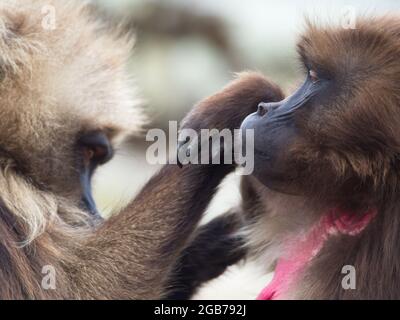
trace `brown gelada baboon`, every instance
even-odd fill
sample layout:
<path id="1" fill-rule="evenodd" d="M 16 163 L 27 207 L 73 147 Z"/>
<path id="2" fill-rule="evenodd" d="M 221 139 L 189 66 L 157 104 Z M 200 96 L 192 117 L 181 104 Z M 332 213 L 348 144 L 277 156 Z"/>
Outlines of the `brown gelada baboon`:
<path id="1" fill-rule="evenodd" d="M 298 43 L 298 52 L 305 71 L 305 82 L 292 94 L 280 102 L 262 101 L 256 110 L 248 96 L 232 95 L 235 85 L 226 89 L 219 97 L 227 103 L 210 100 L 194 108 L 182 125 L 188 128 L 241 128 L 254 130 L 254 173 L 242 179 L 242 203 L 238 210 L 214 222 L 210 232 L 203 230 L 202 241 L 190 259 L 202 266 L 205 273 L 186 263 L 187 272 L 181 275 L 180 286 L 187 288 L 174 296 L 190 295 L 196 288 L 198 278 L 212 274 L 212 269 L 205 268 L 210 261 L 230 261 L 237 244 L 224 242 L 227 235 L 237 229 L 239 247 L 250 257 L 259 259 L 266 270 L 275 268 L 274 278 L 259 295 L 260 299 L 400 299 L 400 51 L 400 20 L 398 16 L 359 18 L 354 29 L 346 29 L 339 26 L 319 26 L 308 21 L 306 31 Z M 273 93 L 281 99 L 278 89 L 268 85 L 263 87 L 261 77 L 248 76 L 247 88 L 257 94 L 257 90 Z M 241 257 L 242 251 L 231 262 Z"/>

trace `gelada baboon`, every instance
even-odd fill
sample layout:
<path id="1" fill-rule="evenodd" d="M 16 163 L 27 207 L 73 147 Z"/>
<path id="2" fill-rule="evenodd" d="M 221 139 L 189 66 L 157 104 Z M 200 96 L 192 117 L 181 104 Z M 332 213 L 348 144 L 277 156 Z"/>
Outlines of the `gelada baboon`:
<path id="1" fill-rule="evenodd" d="M 400 61 L 400 21 L 398 17 L 358 18 L 355 30 L 307 23 L 307 30 L 299 41 L 298 52 L 305 71 L 305 81 L 295 93 L 280 102 L 261 101 L 256 112 L 246 97 L 231 104 L 227 95 L 228 104 L 212 104 L 205 108 L 201 105 L 193 110 L 183 124 L 192 128 L 233 128 L 243 121 L 241 129 L 253 129 L 255 137 L 254 173 L 242 180 L 242 203 L 238 213 L 246 226 L 238 234 L 246 244 L 248 256 L 257 256 L 267 269 L 275 267 L 274 280 L 259 294 L 259 299 L 315 298 L 322 299 L 400 299 L 400 291 Z M 193 260 L 204 266 L 207 259 L 207 243 L 211 243 L 210 252 L 218 252 L 217 260 L 223 261 L 223 253 L 231 254 L 234 243 L 216 248 L 218 236 L 212 231 L 225 226 L 231 215 L 225 219 L 221 217 L 208 235 L 204 228 L 202 249 Z M 181 284 L 189 293 L 193 292 L 194 279 L 184 279 Z M 247 84 L 255 93 L 261 86 L 256 81 Z M 200 272 L 192 265 L 191 273 Z M 222 245 L 226 233 L 222 233 Z"/>
<path id="2" fill-rule="evenodd" d="M 188 241 L 205 208 L 222 178 L 235 168 L 228 165 L 215 166 L 211 165 L 189 166 L 166 165 L 147 184 L 135 199 L 118 214 L 105 221 L 101 221 L 91 194 L 91 177 L 96 168 L 110 159 L 116 146 L 125 136 L 139 131 L 144 113 L 135 107 L 135 98 L 125 67 L 132 42 L 119 30 L 113 31 L 92 16 L 93 10 L 81 1 L 18 0 L 2 2 L 0 6 L 0 241 L 0 299 L 132 299 L 163 298 L 171 285 L 171 271 L 175 269 L 181 253 L 188 245 Z M 249 93 L 245 84 L 237 86 L 231 96 L 235 101 L 246 97 L 255 107 L 259 101 L 270 100 L 267 83 L 260 79 L 263 90 Z M 43 281 L 46 275 L 55 277 Z M 244 78 L 237 82 L 247 82 Z M 135 175 L 135 167 L 130 174 Z"/>

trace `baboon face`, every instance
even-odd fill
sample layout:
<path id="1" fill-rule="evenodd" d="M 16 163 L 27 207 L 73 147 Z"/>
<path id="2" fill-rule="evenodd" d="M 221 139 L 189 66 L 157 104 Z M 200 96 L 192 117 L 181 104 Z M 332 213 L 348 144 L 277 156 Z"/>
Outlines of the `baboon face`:
<path id="1" fill-rule="evenodd" d="M 255 176 L 270 187 L 295 193 L 312 192 L 338 194 L 347 190 L 369 190 L 376 183 L 383 185 L 393 168 L 399 148 L 399 134 L 400 60 L 400 24 L 397 19 L 377 19 L 359 20 L 356 29 L 328 28 L 317 28 L 310 24 L 306 33 L 298 44 L 298 51 L 306 71 L 305 82 L 296 92 L 281 102 L 260 104 L 258 111 L 247 118 L 241 126 L 245 129 L 255 129 Z"/>
<path id="2" fill-rule="evenodd" d="M 95 168 L 111 158 L 115 144 L 120 140 L 121 135 L 137 130 L 140 117 L 135 109 L 129 80 L 125 72 L 125 64 L 130 52 L 130 44 L 126 40 L 106 31 L 101 23 L 94 20 L 86 6 L 76 2 L 52 1 L 42 0 L 30 5 L 20 1 L 0 5 L 0 69 L 1 73 L 0 94 L 0 145 L 2 166 L 12 166 L 39 188 L 50 191 L 83 204 L 90 210 L 95 211 L 90 189 L 90 179 Z M 54 7 L 55 27 L 49 30 L 44 26 L 42 9 L 44 5 Z"/>

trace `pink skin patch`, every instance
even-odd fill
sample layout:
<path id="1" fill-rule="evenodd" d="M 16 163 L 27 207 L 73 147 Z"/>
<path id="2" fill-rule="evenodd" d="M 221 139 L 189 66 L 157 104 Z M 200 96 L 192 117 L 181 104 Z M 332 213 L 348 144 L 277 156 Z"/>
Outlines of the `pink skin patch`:
<path id="1" fill-rule="evenodd" d="M 284 258 L 279 259 L 275 271 L 274 277 L 267 287 L 258 295 L 257 300 L 274 300 L 285 299 L 286 294 L 291 286 L 297 279 L 300 273 L 304 270 L 306 266 L 312 259 L 322 248 L 325 242 L 330 236 L 339 234 L 356 235 L 360 233 L 370 222 L 377 212 L 375 209 L 366 212 L 360 220 L 349 212 L 341 212 L 336 209 L 332 209 L 329 213 L 322 217 L 321 219 L 306 235 L 290 241 L 287 246 L 287 253 Z"/>

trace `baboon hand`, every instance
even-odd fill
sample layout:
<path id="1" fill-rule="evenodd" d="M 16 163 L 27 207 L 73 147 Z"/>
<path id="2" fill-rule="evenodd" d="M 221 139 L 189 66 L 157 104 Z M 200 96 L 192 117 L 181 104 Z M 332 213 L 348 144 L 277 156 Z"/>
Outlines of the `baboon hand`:
<path id="1" fill-rule="evenodd" d="M 203 128 L 209 130 L 216 129 L 218 133 L 226 129 L 232 131 L 239 128 L 243 120 L 250 114 L 256 111 L 259 103 L 264 102 L 274 102 L 282 100 L 284 96 L 280 88 L 275 84 L 271 82 L 259 73 L 253 72 L 239 73 L 238 77 L 219 92 L 207 98 L 196 105 L 182 121 L 178 138 L 178 164 L 183 164 L 180 160 L 180 155 L 184 155 L 187 158 L 192 155 L 197 156 L 200 151 L 204 151 L 201 147 L 206 141 L 209 154 L 213 152 L 208 140 L 200 139 L 200 133 Z M 198 140 L 194 143 L 189 142 L 188 130 L 184 129 L 192 129 L 191 131 L 196 134 Z"/>

